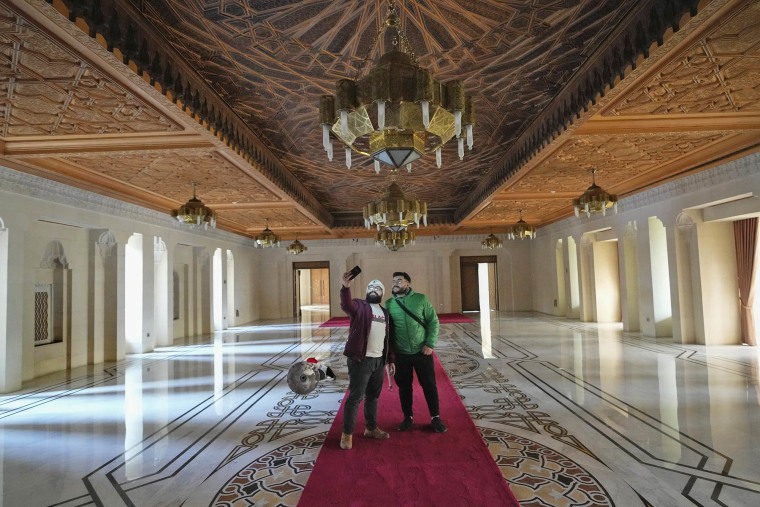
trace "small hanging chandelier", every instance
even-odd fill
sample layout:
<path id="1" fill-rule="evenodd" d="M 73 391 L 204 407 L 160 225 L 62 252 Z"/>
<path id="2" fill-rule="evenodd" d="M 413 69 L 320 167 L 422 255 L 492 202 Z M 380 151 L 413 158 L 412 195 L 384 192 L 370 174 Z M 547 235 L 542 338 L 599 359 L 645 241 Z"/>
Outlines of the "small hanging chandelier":
<path id="1" fill-rule="evenodd" d="M 463 81 L 458 80 L 442 83 L 434 79 L 429 70 L 419 67 L 414 53 L 399 20 L 394 0 L 389 0 L 388 14 L 383 26 L 376 36 L 365 61 L 369 60 L 385 30 L 392 30 L 394 49 L 381 57 L 376 66 L 360 79 L 342 79 L 337 82 L 335 95 L 322 95 L 320 102 L 320 121 L 323 127 L 323 145 L 330 161 L 333 157 L 331 135 L 341 141 L 345 147 L 346 167 L 351 168 L 352 151 L 374 158 L 374 169 L 379 173 L 382 163 L 397 169 L 404 166 L 411 172 L 411 163 L 425 154 L 435 152 L 437 167 L 442 167 L 441 148 L 452 138 L 457 138 L 459 159 L 463 160 L 465 140 L 469 150 L 473 145 L 473 128 L 475 117 L 471 97 L 465 95 Z"/>
<path id="2" fill-rule="evenodd" d="M 503 244 L 501 240 L 496 236 L 492 232 L 483 240 L 481 244 L 483 249 L 495 249 L 502 248 Z"/>
<path id="3" fill-rule="evenodd" d="M 383 198 L 366 204 L 363 209 L 364 225 L 369 229 L 374 225 L 378 230 L 383 229 L 394 231 L 402 231 L 414 223 L 418 229 L 421 221 L 427 227 L 427 203 L 416 199 L 409 199 L 405 197 L 400 187 L 396 182 L 392 181 Z"/>
<path id="4" fill-rule="evenodd" d="M 297 239 L 287 247 L 287 252 L 294 255 L 298 255 L 308 250 L 308 248 L 304 245 Z"/>
<path id="5" fill-rule="evenodd" d="M 573 204 L 575 216 L 579 217 L 582 210 L 588 218 L 593 214 L 601 213 L 605 217 L 608 208 L 612 208 L 615 214 L 618 210 L 618 199 L 617 195 L 609 194 L 595 183 L 595 178 L 596 168 L 591 169 L 592 179 L 592 185 L 578 198 L 573 200 Z"/>
<path id="6" fill-rule="evenodd" d="M 393 231 L 388 229 L 377 232 L 375 240 L 376 238 L 375 244 L 379 246 L 383 246 L 394 252 L 402 248 L 408 244 L 414 245 L 416 236 L 414 231 L 409 230 Z"/>
<path id="7" fill-rule="evenodd" d="M 512 226 L 508 232 L 508 237 L 510 240 L 519 239 L 523 239 L 527 238 L 532 239 L 536 237 L 537 231 L 535 227 L 529 225 L 523 220 L 522 213 L 522 209 L 519 210 L 520 218 L 518 222 Z"/>
<path id="8" fill-rule="evenodd" d="M 280 238 L 269 229 L 267 220 L 265 229 L 260 234 L 255 237 L 255 242 L 254 246 L 257 248 L 261 248 L 280 247 Z"/>
<path id="9" fill-rule="evenodd" d="M 202 226 L 205 228 L 211 227 L 215 229 L 217 221 L 217 212 L 203 204 L 203 202 L 196 197 L 196 182 L 192 182 L 193 188 L 193 197 L 177 209 L 171 211 L 171 216 L 175 218 L 181 223 L 196 227 Z"/>

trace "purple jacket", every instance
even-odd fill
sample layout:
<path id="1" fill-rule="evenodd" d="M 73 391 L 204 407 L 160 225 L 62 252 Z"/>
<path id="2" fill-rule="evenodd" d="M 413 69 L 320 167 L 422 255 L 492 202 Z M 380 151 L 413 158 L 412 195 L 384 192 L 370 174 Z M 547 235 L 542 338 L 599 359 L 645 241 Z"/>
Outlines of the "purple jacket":
<path id="1" fill-rule="evenodd" d="M 340 288 L 341 308 L 350 318 L 349 334 L 344 351 L 344 355 L 354 360 L 361 361 L 365 356 L 368 343 L 369 332 L 373 315 L 370 303 L 360 299 L 352 299 L 350 289 L 342 286 Z M 385 334 L 383 353 L 387 364 L 395 363 L 395 356 L 392 349 L 389 345 L 390 333 L 390 317 L 388 312 L 385 308 L 381 307 L 386 319 Z"/>

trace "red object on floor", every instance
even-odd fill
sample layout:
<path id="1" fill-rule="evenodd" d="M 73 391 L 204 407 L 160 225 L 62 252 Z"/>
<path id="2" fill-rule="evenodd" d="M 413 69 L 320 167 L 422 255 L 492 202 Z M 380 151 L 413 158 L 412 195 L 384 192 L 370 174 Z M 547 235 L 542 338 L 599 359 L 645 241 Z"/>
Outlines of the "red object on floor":
<path id="1" fill-rule="evenodd" d="M 460 313 L 445 313 L 441 314 L 438 314 L 439 324 L 457 323 L 474 323 L 475 320 Z"/>
<path id="2" fill-rule="evenodd" d="M 438 314 L 439 323 L 443 324 L 456 323 L 474 323 L 475 320 L 460 313 L 446 313 L 442 314 Z M 349 317 L 334 317 L 323 323 L 318 326 L 324 328 L 341 327 L 349 327 Z"/>
<path id="3" fill-rule="evenodd" d="M 349 317 L 332 317 L 327 321 L 323 322 L 319 327 L 323 328 L 344 327 L 349 327 Z"/>
<path id="4" fill-rule="evenodd" d="M 342 430 L 343 412 L 341 408 L 327 436 L 299 502 L 302 507 L 325 506 L 416 506 L 482 505 L 519 506 L 447 375 L 436 358 L 436 374 L 442 419 L 448 427 L 448 432 L 440 434 L 433 432 L 427 407 L 421 390 L 415 379 L 414 388 L 414 426 L 407 433 L 395 430 L 403 418 L 399 403 L 397 387 L 389 391 L 386 383 L 380 398 L 378 414 L 379 427 L 390 433 L 390 440 L 378 440 L 362 437 L 365 429 L 362 404 L 359 409 L 351 450 L 342 450 L 339 446 Z"/>

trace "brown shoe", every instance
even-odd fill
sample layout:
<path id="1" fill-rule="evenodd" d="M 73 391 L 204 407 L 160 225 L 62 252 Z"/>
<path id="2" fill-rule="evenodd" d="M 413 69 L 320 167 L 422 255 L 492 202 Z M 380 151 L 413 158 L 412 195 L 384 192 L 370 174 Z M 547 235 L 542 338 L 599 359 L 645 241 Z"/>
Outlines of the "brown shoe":
<path id="1" fill-rule="evenodd" d="M 366 429 L 365 428 L 364 437 L 377 439 L 382 440 L 387 439 L 391 436 L 386 432 L 378 428 L 372 430 Z"/>
<path id="2" fill-rule="evenodd" d="M 353 435 L 349 434 L 342 433 L 340 443 L 340 448 L 344 450 L 350 450 L 352 447 L 352 436 Z"/>

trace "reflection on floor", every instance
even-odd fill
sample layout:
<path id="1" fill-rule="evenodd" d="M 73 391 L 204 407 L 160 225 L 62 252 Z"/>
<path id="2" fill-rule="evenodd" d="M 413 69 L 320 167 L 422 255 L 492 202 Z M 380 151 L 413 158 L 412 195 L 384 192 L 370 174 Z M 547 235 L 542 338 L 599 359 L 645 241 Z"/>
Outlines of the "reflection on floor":
<path id="1" fill-rule="evenodd" d="M 348 328 L 318 328 L 325 315 L 313 319 L 306 311 L 300 322 L 268 322 L 227 330 L 211 337 L 187 339 L 149 354 L 131 356 L 119 363 L 78 369 L 31 382 L 21 391 L 0 396 L 0 506 L 208 506 L 295 505 L 344 394 L 347 381 L 342 349 Z M 620 325 L 587 324 L 532 314 L 493 313 L 473 324 L 444 324 L 437 353 L 522 506 L 601 506 L 760 505 L 760 390 L 757 348 L 685 346 L 622 332 Z M 309 396 L 296 395 L 288 390 L 285 374 L 292 363 L 309 356 L 328 364 L 339 374 L 337 381 L 325 380 Z"/>

